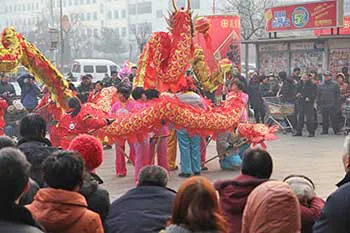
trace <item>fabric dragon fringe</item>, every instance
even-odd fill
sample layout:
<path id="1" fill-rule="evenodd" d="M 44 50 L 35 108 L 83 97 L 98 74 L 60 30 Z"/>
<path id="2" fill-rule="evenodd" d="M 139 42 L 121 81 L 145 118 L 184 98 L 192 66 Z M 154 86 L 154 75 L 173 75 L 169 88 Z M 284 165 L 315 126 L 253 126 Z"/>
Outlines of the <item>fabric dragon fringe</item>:
<path id="1" fill-rule="evenodd" d="M 136 86 L 144 87 L 145 89 L 156 88 L 162 91 L 167 91 L 170 89 L 176 92 L 176 85 L 179 80 L 184 77 L 186 71 L 189 67 L 189 61 L 193 55 L 193 28 L 190 8 L 186 10 L 178 10 L 174 6 L 175 10 L 169 18 L 170 33 L 158 32 L 152 34 L 150 40 L 145 46 L 138 63 L 138 68 L 135 79 L 134 84 Z"/>
<path id="2" fill-rule="evenodd" d="M 106 135 L 116 139 L 124 137 L 133 138 L 141 137 L 153 127 L 158 127 L 164 122 L 171 124 L 178 128 L 185 128 L 192 134 L 208 135 L 231 130 L 238 129 L 241 136 L 246 138 L 255 144 L 262 143 L 266 140 L 273 139 L 276 129 L 263 125 L 259 125 L 240 124 L 239 120 L 244 107 L 239 96 L 230 98 L 224 105 L 218 108 L 200 109 L 194 108 L 188 105 L 181 103 L 176 99 L 168 98 L 161 98 L 151 103 L 142 110 L 123 115 L 112 116 L 107 113 L 115 100 L 116 90 L 112 88 L 103 90 L 101 98 L 97 104 L 90 104 L 89 114 L 104 118 L 115 119 L 113 124 L 94 133 L 96 135 Z M 22 35 L 16 32 L 14 28 L 10 27 L 5 30 L 2 35 L 2 44 L 0 44 L 0 72 L 13 72 L 19 64 L 23 64 L 31 74 L 34 74 L 37 80 L 44 83 L 48 88 L 54 101 L 64 108 L 66 107 L 67 99 L 73 95 L 72 91 L 68 88 L 68 83 L 63 76 L 43 55 L 36 47 L 24 39 Z M 184 68 L 188 65 L 184 58 L 178 57 L 181 55 L 176 55 L 177 59 L 172 60 L 171 66 L 166 69 L 151 71 L 156 73 L 159 71 L 161 76 L 165 82 L 170 81 L 174 81 L 179 77 L 174 74 L 184 73 Z M 190 50 L 187 43 L 180 43 L 177 48 Z M 143 57 L 148 64 L 154 62 L 152 57 Z M 178 65 L 181 71 L 175 71 L 175 66 L 177 66 L 177 61 L 181 61 Z M 167 79 L 166 75 L 165 70 L 171 74 Z M 153 46 L 148 46 L 151 51 Z M 185 37 L 188 35 L 180 35 Z"/>
<path id="3" fill-rule="evenodd" d="M 31 74 L 33 74 L 38 81 L 45 83 L 51 95 L 51 98 L 60 106 L 67 109 L 67 99 L 73 96 L 72 91 L 68 87 L 68 82 L 64 78 L 64 77 L 55 67 L 34 45 L 29 42 L 19 33 L 12 27 L 10 27 L 3 30 L 0 47 L 0 72 L 14 72 L 21 63 Z"/>

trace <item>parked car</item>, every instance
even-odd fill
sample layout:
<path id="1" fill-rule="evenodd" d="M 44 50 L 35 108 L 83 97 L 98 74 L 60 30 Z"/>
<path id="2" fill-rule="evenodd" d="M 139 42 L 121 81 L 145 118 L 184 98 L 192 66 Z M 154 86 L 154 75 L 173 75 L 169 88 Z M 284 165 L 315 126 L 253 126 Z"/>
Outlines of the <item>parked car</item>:
<path id="1" fill-rule="evenodd" d="M 112 70 L 113 71 L 118 71 L 121 67 L 112 61 L 103 59 L 75 59 L 71 67 L 71 74 L 69 77 L 70 81 L 71 81 L 75 84 L 80 82 L 80 78 L 84 75 L 86 74 L 90 74 L 94 77 L 93 82 L 100 81 L 104 78 L 106 74 L 111 75 Z"/>

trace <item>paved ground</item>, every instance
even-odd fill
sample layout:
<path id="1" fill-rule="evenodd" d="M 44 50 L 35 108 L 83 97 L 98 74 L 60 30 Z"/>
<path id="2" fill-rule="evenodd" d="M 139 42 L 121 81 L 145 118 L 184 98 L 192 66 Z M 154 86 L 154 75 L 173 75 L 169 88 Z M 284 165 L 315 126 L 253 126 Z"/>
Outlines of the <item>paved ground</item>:
<path id="1" fill-rule="evenodd" d="M 314 138 L 300 137 L 296 138 L 289 135 L 278 134 L 279 139 L 268 143 L 268 150 L 271 154 L 273 158 L 274 164 L 273 179 L 282 179 L 288 175 L 293 174 L 302 174 L 311 178 L 316 185 L 316 191 L 322 198 L 326 198 L 331 192 L 335 190 L 335 184 L 343 177 L 344 173 L 341 160 L 344 136 L 337 136 L 333 135 L 327 136 L 322 136 L 318 135 Z M 133 172 L 133 167 L 128 164 L 128 173 L 127 177 L 121 178 L 115 176 L 114 161 L 114 149 L 106 151 L 104 163 L 97 172 L 105 181 L 105 187 L 109 190 L 112 201 L 128 190 L 134 187 Z M 212 181 L 220 179 L 228 179 L 238 175 L 240 171 L 221 171 L 217 160 L 208 163 L 209 171 L 201 174 Z M 184 181 L 182 178 L 177 177 L 177 172 L 172 172 L 169 186 L 175 189 Z M 207 157 L 209 158 L 216 155 L 215 141 L 208 146 Z"/>

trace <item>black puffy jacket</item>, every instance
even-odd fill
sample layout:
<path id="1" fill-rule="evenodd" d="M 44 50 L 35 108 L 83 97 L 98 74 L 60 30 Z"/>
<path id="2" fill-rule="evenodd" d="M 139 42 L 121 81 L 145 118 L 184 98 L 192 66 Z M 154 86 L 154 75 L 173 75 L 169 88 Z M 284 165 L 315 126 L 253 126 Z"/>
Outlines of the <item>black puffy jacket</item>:
<path id="1" fill-rule="evenodd" d="M 84 196 L 87 201 L 88 207 L 88 209 L 93 211 L 94 212 L 99 214 L 102 221 L 103 222 L 104 222 L 109 212 L 110 206 L 110 202 L 109 195 L 108 191 L 103 188 L 98 184 L 102 184 L 104 182 L 95 174 L 90 174 L 85 177 L 83 185 L 81 189 L 80 188 L 80 193 Z"/>
<path id="2" fill-rule="evenodd" d="M 14 204 L 14 205 L 7 207 L 0 206 L 0 232 L 3 233 L 39 233 L 44 232 L 42 228 L 36 222 L 33 218 L 31 214 L 25 207 L 21 207 Z"/>
<path id="3" fill-rule="evenodd" d="M 41 166 L 42 162 L 49 156 L 60 149 L 54 147 L 53 148 L 51 143 L 48 139 L 44 138 L 45 139 L 21 139 L 18 143 L 18 147 L 25 155 L 27 159 L 31 164 L 30 175 L 31 178 L 37 182 L 40 187 L 43 187 L 44 183 L 42 175 Z"/>

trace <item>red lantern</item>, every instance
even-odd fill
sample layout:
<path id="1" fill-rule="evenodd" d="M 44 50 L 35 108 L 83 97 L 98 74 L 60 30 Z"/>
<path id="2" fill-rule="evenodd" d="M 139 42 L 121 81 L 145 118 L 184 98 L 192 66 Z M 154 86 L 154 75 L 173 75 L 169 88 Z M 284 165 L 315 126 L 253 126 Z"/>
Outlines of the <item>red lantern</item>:
<path id="1" fill-rule="evenodd" d="M 207 34 L 210 27 L 210 23 L 208 19 L 209 18 L 204 17 L 201 17 L 197 18 L 197 19 L 195 23 L 195 30 L 200 33 Z"/>

